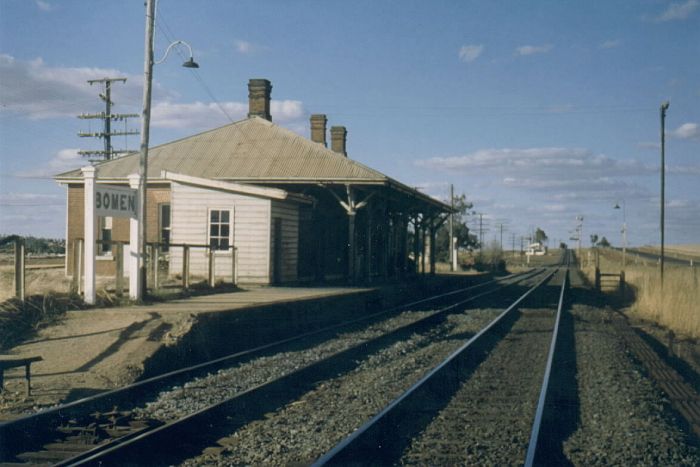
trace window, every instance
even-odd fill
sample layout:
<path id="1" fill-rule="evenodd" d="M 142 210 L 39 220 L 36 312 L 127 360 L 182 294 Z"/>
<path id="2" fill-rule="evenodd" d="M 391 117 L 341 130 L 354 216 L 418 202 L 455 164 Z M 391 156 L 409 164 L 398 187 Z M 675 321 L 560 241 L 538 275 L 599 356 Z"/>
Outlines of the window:
<path id="1" fill-rule="evenodd" d="M 100 217 L 98 221 L 99 228 L 98 231 L 98 241 L 102 241 L 111 242 L 112 238 L 112 217 Z M 110 256 L 112 252 L 112 245 L 109 243 L 99 243 L 97 250 L 99 256 Z"/>
<path id="2" fill-rule="evenodd" d="M 229 210 L 212 209 L 210 210 L 209 225 L 209 245 L 214 250 L 229 250 L 231 227 L 231 216 Z"/>
<path id="3" fill-rule="evenodd" d="M 161 243 L 161 252 L 169 252 L 169 247 L 171 231 L 171 212 L 169 203 L 163 203 L 159 205 L 159 224 L 160 230 L 159 243 Z"/>

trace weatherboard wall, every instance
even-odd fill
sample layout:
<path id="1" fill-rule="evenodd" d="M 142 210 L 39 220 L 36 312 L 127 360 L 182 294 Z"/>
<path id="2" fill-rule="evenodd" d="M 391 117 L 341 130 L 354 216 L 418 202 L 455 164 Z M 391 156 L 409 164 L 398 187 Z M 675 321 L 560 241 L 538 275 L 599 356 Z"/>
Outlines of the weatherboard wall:
<path id="1" fill-rule="evenodd" d="M 236 247 L 238 259 L 238 279 L 239 283 L 258 284 L 268 284 L 270 279 L 268 263 L 269 253 L 270 200 L 256 197 L 209 189 L 173 182 L 171 200 L 171 243 L 176 244 L 192 244 L 205 245 L 209 243 L 209 214 L 212 209 L 227 209 L 232 211 L 232 244 Z M 192 248 L 190 254 L 190 275 L 206 276 L 208 269 L 208 257 L 206 248 Z M 230 281 L 232 268 L 231 262 L 232 256 L 230 251 L 215 251 L 216 276 L 225 281 Z M 182 270 L 182 247 L 171 247 L 170 252 L 170 274 L 179 274 Z"/>

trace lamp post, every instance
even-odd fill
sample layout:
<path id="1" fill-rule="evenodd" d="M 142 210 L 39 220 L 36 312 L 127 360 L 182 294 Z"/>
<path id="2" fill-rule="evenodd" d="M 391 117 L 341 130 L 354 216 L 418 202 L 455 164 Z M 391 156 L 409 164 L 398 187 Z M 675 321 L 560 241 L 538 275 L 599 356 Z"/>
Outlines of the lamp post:
<path id="1" fill-rule="evenodd" d="M 661 126 L 660 130 L 661 146 L 660 145 L 661 153 L 660 182 L 660 256 L 660 278 L 661 286 L 663 289 L 664 279 L 664 267 L 665 257 L 664 252 L 665 208 L 665 122 L 666 112 L 669 107 L 670 103 L 667 101 L 660 105 L 660 116 Z"/>
<path id="2" fill-rule="evenodd" d="M 624 272 L 626 265 L 626 254 L 627 238 L 626 234 L 627 230 L 626 221 L 626 204 L 624 198 L 622 201 L 622 207 L 623 221 L 621 233 L 622 233 L 622 269 Z M 621 209 L 619 202 L 615 204 L 614 209 Z"/>
<path id="3" fill-rule="evenodd" d="M 182 66 L 190 68 L 198 68 L 197 63 L 193 61 L 191 47 L 182 41 L 175 41 L 169 45 L 163 58 L 155 63 L 153 59 L 153 46 L 155 18 L 155 8 L 156 0 L 146 0 L 146 25 L 145 40 L 144 75 L 143 108 L 141 117 L 141 141 L 140 146 L 138 194 L 139 201 L 138 218 L 138 251 L 139 261 L 137 289 L 131 298 L 142 299 L 146 290 L 146 253 L 147 231 L 146 227 L 147 213 L 147 201 L 146 194 L 150 121 L 152 88 L 152 79 L 153 65 L 164 61 L 173 46 L 181 44 L 186 45 L 189 50 L 190 58 Z"/>

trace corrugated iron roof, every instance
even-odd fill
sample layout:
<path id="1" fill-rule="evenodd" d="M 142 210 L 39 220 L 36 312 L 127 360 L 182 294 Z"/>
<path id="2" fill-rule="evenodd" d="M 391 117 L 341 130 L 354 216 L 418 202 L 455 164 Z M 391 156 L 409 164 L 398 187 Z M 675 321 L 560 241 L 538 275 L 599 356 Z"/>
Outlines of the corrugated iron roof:
<path id="1" fill-rule="evenodd" d="M 450 209 L 447 205 L 358 162 L 348 158 L 282 127 L 259 117 L 252 117 L 225 126 L 161 145 L 149 149 L 147 179 L 158 180 L 163 170 L 191 176 L 219 180 L 254 183 L 340 183 L 388 185 L 397 190 L 443 210 Z M 139 152 L 95 165 L 97 178 L 113 180 L 125 179 L 139 170 Z M 82 179 L 81 169 L 77 169 L 54 176 L 58 182 Z"/>
<path id="2" fill-rule="evenodd" d="M 162 170 L 166 170 L 198 177 L 216 179 L 257 181 L 261 182 L 282 180 L 295 181 L 363 181 L 386 182 L 388 177 L 379 172 L 328 149 L 299 135 L 259 117 L 254 117 L 149 149 L 148 166 L 148 178 L 158 178 Z M 130 174 L 138 172 L 139 154 L 135 153 L 96 165 L 96 177 L 101 178 L 125 178 Z M 55 176 L 58 180 L 83 176 L 79 169 Z"/>

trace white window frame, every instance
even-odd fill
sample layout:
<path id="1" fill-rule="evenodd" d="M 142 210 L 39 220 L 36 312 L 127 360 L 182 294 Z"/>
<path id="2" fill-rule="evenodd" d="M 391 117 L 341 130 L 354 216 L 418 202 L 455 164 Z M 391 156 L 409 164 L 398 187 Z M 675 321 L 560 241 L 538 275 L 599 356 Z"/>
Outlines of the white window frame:
<path id="1" fill-rule="evenodd" d="M 229 248 L 225 250 L 218 249 L 214 250 L 214 254 L 218 255 L 227 254 L 231 254 L 231 248 L 233 245 L 234 213 L 234 207 L 210 207 L 207 211 L 207 245 L 211 245 L 211 215 L 212 211 L 228 211 L 229 215 L 229 234 L 228 236 Z"/>

